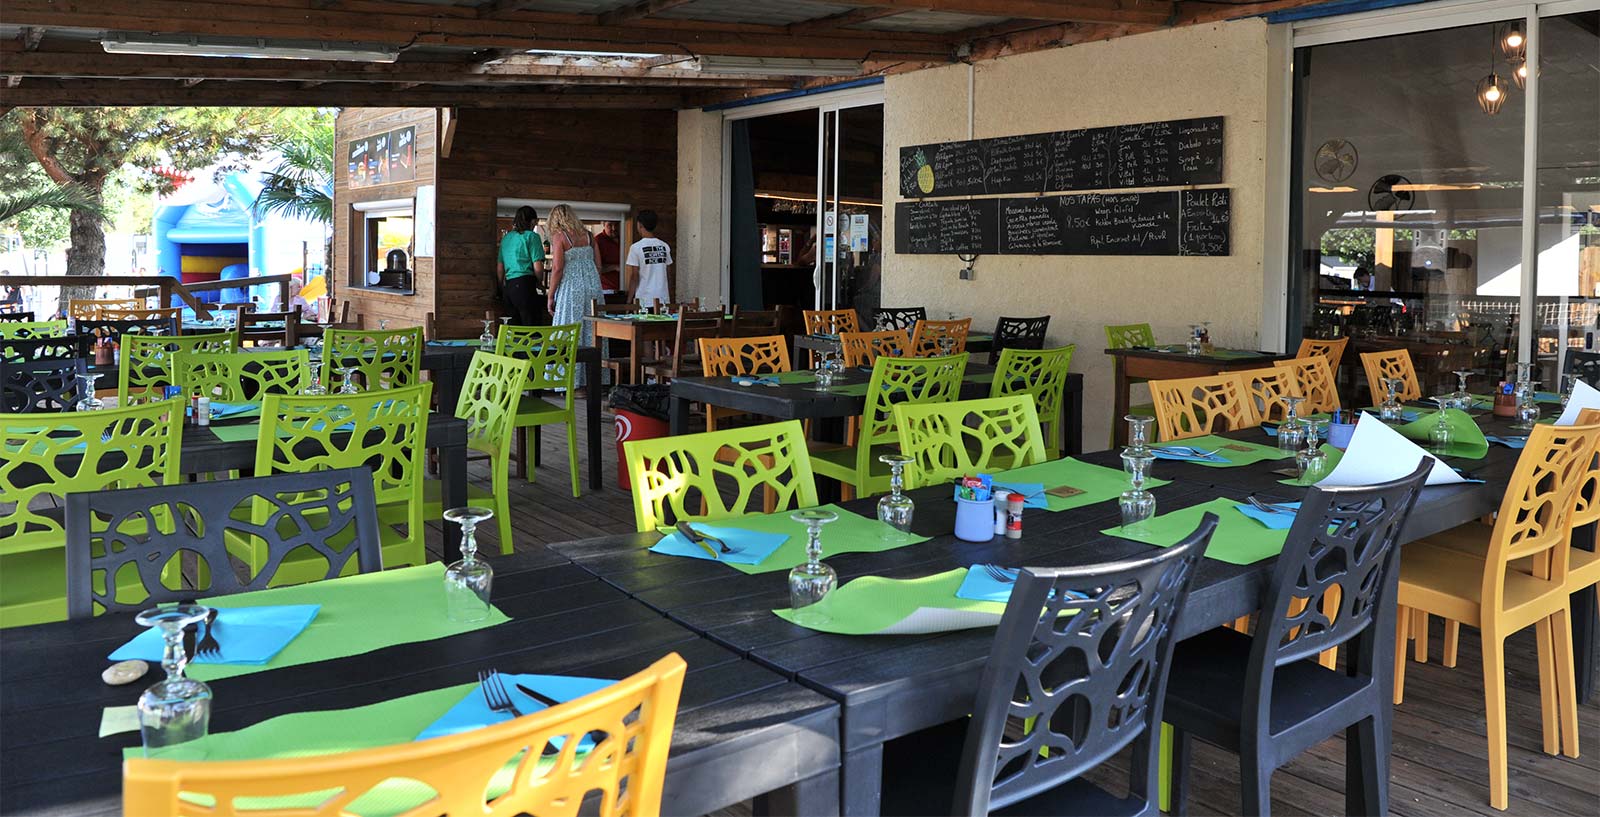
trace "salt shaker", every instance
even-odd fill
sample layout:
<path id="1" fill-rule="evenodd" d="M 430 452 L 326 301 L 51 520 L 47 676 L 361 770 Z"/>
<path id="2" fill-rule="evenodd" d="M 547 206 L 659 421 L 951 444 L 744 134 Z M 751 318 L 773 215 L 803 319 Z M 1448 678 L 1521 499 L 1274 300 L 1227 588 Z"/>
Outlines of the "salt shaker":
<path id="1" fill-rule="evenodd" d="M 1006 535 L 1007 517 L 1007 503 L 1012 491 L 1002 488 L 995 488 L 992 493 L 994 508 L 994 536 L 1002 536 Z"/>
<path id="2" fill-rule="evenodd" d="M 1019 493 L 1014 492 L 1008 495 L 1005 537 L 1009 539 L 1020 539 L 1022 535 L 1022 517 L 1025 498 Z"/>

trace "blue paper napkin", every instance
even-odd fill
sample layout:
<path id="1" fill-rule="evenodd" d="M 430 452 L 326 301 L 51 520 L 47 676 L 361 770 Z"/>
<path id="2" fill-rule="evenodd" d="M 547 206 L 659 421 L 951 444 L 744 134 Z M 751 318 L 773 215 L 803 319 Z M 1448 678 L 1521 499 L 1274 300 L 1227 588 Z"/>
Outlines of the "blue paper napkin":
<path id="1" fill-rule="evenodd" d="M 1043 483 L 1034 483 L 995 482 L 993 488 L 1005 488 L 1024 495 L 1024 508 L 1041 508 L 1048 507 Z"/>
<path id="2" fill-rule="evenodd" d="M 1560 393 L 1545 391 L 1536 391 L 1534 396 L 1536 402 L 1553 403 L 1559 403 L 1561 398 Z"/>
<path id="3" fill-rule="evenodd" d="M 527 674 L 500 673 L 506 693 L 518 710 L 524 715 L 544 710 L 546 706 L 515 688 L 519 683 L 562 703 L 581 697 L 612 685 L 615 681 L 590 678 Z M 457 704 L 417 735 L 416 741 L 460 733 L 511 720 L 515 717 L 508 712 L 495 712 L 489 708 L 479 687 L 475 687 Z M 594 744 L 587 736 L 580 744 L 580 749 Z M 559 746 L 561 739 L 556 739 L 551 742 Z"/>
<path id="4" fill-rule="evenodd" d="M 205 664 L 265 664 L 306 629 L 318 614 L 320 604 L 251 607 L 245 608 L 218 608 L 218 616 L 213 625 L 221 650 L 220 656 L 198 657 L 192 663 Z M 115 661 L 135 659 L 158 662 L 162 659 L 164 643 L 157 629 L 147 629 L 112 653 L 108 660 Z M 206 635 L 202 624 L 196 636 L 197 642 Z"/>
<path id="5" fill-rule="evenodd" d="M 1525 447 L 1528 438 L 1524 436 L 1510 436 L 1486 435 L 1485 439 L 1491 443 L 1497 443 L 1515 449 L 1521 449 Z"/>
<path id="6" fill-rule="evenodd" d="M 747 386 L 761 385 L 774 386 L 779 385 L 779 379 L 775 376 L 733 376 L 732 380 L 736 385 Z"/>
<path id="7" fill-rule="evenodd" d="M 1278 426 L 1274 425 L 1263 425 L 1262 427 L 1266 434 L 1271 437 L 1276 437 L 1278 434 Z M 1319 433 L 1319 438 L 1326 439 L 1330 431 L 1331 425 L 1325 424 L 1318 429 Z"/>
<path id="8" fill-rule="evenodd" d="M 212 419 L 222 419 L 260 409 L 261 404 L 253 402 L 232 403 L 212 400 L 210 406 Z"/>
<path id="9" fill-rule="evenodd" d="M 1228 462 L 1228 460 L 1217 453 L 1201 454 L 1202 449 L 1196 449 L 1184 446 L 1174 446 L 1170 447 L 1155 447 L 1151 449 L 1152 453 L 1157 459 L 1178 461 L 1199 462 Z"/>
<path id="10" fill-rule="evenodd" d="M 1010 582 L 1003 582 L 990 575 L 988 571 L 980 564 L 972 564 L 955 596 L 963 599 L 1004 603 L 1008 601 L 1017 573 L 1016 569 L 1000 568 L 1014 579 Z"/>
<path id="11" fill-rule="evenodd" d="M 1243 514 L 1259 522 L 1270 529 L 1279 530 L 1287 530 L 1292 526 L 1296 517 L 1295 513 L 1271 512 L 1262 510 L 1248 503 L 1236 505 L 1237 510 Z M 1272 502 L 1273 505 L 1286 508 L 1296 508 L 1300 507 L 1300 502 Z"/>
<path id="12" fill-rule="evenodd" d="M 689 541 L 680 533 L 673 531 L 664 536 L 649 550 L 662 554 L 750 565 L 759 564 L 789 539 L 789 534 L 763 532 L 698 523 L 691 526 L 697 532 L 721 539 L 733 552 L 713 555 L 704 547 Z"/>
<path id="13" fill-rule="evenodd" d="M 461 347 L 476 346 L 481 344 L 481 340 L 455 339 L 447 340 L 434 340 L 426 342 L 430 345 L 450 347 Z"/>

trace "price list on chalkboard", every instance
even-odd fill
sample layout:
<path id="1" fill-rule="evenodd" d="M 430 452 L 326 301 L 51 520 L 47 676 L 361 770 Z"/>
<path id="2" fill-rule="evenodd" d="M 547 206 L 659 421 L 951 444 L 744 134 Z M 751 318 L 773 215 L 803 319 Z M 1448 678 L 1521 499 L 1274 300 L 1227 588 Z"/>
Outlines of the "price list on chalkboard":
<path id="1" fill-rule="evenodd" d="M 896 252 L 916 254 L 1227 256 L 1230 252 L 1231 194 L 1226 188 L 1189 191 L 1069 195 L 1020 198 L 902 202 L 896 205 Z"/>
<path id="2" fill-rule="evenodd" d="M 900 187 L 902 197 L 948 196 L 1215 184 L 1223 180 L 1223 117 L 1207 117 L 903 147 L 900 152 Z"/>
<path id="3" fill-rule="evenodd" d="M 897 252 L 919 254 L 995 254 L 1000 246 L 998 237 L 1000 200 L 994 199 L 979 200 L 904 202 L 896 204 L 895 231 Z"/>

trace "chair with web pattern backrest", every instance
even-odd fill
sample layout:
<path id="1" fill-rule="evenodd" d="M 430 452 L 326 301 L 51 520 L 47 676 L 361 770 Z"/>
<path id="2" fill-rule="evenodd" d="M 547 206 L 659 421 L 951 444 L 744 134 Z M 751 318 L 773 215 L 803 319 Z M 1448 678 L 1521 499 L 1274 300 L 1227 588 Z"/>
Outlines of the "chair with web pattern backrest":
<path id="1" fill-rule="evenodd" d="M 353 559 L 362 573 L 378 572 L 382 567 L 371 471 L 361 467 L 218 481 L 69 494 L 66 498 L 67 570 L 67 617 L 87 618 L 102 612 L 137 612 L 159 603 L 175 602 L 195 595 L 195 590 L 165 586 L 163 578 L 169 563 L 188 552 L 206 566 L 210 582 L 204 594 L 211 597 L 267 589 L 281 561 L 293 551 L 302 557 L 314 550 L 328 565 L 321 579 L 339 576 Z M 259 541 L 269 553 L 263 568 L 242 581 L 229 560 L 228 541 Z M 130 564 L 147 594 L 143 599 L 105 593 L 107 575 L 124 577 Z M 270 508 L 270 515 L 260 516 L 259 502 Z M 253 517 L 271 520 L 263 525 L 253 521 Z"/>
<path id="2" fill-rule="evenodd" d="M 6 321 L 0 322 L 0 340 L 7 340 L 15 338 L 33 338 L 62 337 L 67 334 L 68 324 L 67 320 L 55 320 L 35 321 L 30 319 L 26 321 Z"/>
<path id="3" fill-rule="evenodd" d="M 1086 566 L 1055 568 L 1032 567 L 1020 570 L 985 664 L 956 779 L 952 814 L 984 814 L 1014 805 L 1023 813 L 1070 815 L 1157 813 L 1159 736 L 1176 620 L 1180 617 L 1196 566 L 1217 524 L 1216 516 L 1208 513 L 1183 541 L 1141 559 Z M 1126 797 L 1117 797 L 1084 778 L 1085 774 L 1132 744 Z"/>
<path id="4" fill-rule="evenodd" d="M 31 322 L 35 321 L 35 313 L 31 311 L 11 311 L 0 309 L 0 324 L 19 322 Z"/>
<path id="5" fill-rule="evenodd" d="M 1033 397 L 1027 393 L 1008 396 L 927 404 L 898 404 L 893 408 L 900 452 L 913 459 L 906 471 L 906 488 L 911 489 L 968 475 L 1025 466 L 1046 461 L 1046 449 Z"/>
<path id="6" fill-rule="evenodd" d="M 1012 394 L 1027 393 L 1033 397 L 1041 426 L 1048 425 L 1047 456 L 1052 456 L 1061 449 L 1061 417 L 1066 385 L 1075 344 L 1050 349 L 1030 350 L 1011 348 L 1002 350 L 989 393 L 989 397 L 1000 397 Z"/>
<path id="7" fill-rule="evenodd" d="M 908 354 L 918 357 L 927 357 L 951 354 L 960 354 L 965 352 L 971 321 L 970 317 L 956 320 L 938 321 L 925 320 L 918 321 L 912 333 Z"/>
<path id="8" fill-rule="evenodd" d="M 1326 359 L 1319 355 L 1276 361 L 1273 365 L 1292 372 L 1300 395 L 1306 398 L 1302 411 L 1312 413 L 1332 413 L 1341 409 L 1341 403 L 1333 373 Z"/>
<path id="9" fill-rule="evenodd" d="M 0 359 L 9 362 L 29 362 L 77 358 L 88 359 L 92 356 L 94 339 L 91 335 L 69 334 L 57 337 L 37 337 L 0 339 Z"/>
<path id="10" fill-rule="evenodd" d="M 146 307 L 146 300 L 141 297 L 131 299 L 72 299 L 68 300 L 67 318 L 74 320 L 100 320 L 101 313 L 105 308 L 122 309 L 137 309 Z"/>
<path id="11" fill-rule="evenodd" d="M 68 358 L 21 362 L 0 361 L 0 413 L 56 413 L 72 411 L 81 396 L 79 378 L 87 369 L 83 358 Z"/>
<path id="12" fill-rule="evenodd" d="M 1124 325 L 1105 325 L 1104 327 L 1108 349 L 1125 349 L 1139 347 L 1153 347 L 1155 343 L 1153 331 L 1149 323 L 1139 323 Z"/>
<path id="13" fill-rule="evenodd" d="M 1383 744 L 1390 703 L 1386 700 L 1386 626 L 1396 618 L 1396 597 L 1392 591 L 1404 526 L 1434 462 L 1425 455 L 1411 473 L 1395 481 L 1360 487 L 1310 488 L 1301 504 L 1273 570 L 1253 635 L 1221 627 L 1182 641 L 1175 649 L 1164 717 L 1173 728 L 1172 812 L 1184 813 L 1190 742 L 1193 736 L 1239 753 L 1243 815 L 1270 813 L 1272 771 L 1335 734 L 1347 731 L 1347 814 L 1387 814 L 1388 750 Z M 1344 646 L 1346 666 L 1336 671 L 1317 662 L 1320 653 Z"/>
<path id="14" fill-rule="evenodd" d="M 729 333 L 729 324 L 723 311 L 719 309 L 696 311 L 685 309 L 678 312 L 670 355 L 662 359 L 642 364 L 641 369 L 644 374 L 656 377 L 658 381 L 664 383 L 671 379 L 701 375 L 701 362 L 698 352 L 698 341 L 703 338 L 726 337 Z"/>
<path id="15" fill-rule="evenodd" d="M 158 307 L 154 308 L 105 306 L 100 309 L 96 319 L 107 321 L 145 321 L 156 320 L 174 322 L 181 320 L 183 309 L 179 307 Z"/>
<path id="16" fill-rule="evenodd" d="M 99 331 L 99 337 L 108 339 L 112 342 L 120 344 L 125 335 L 163 335 L 169 337 L 179 335 L 180 321 L 175 318 L 161 318 L 115 320 L 105 319 L 84 319 L 75 322 L 75 329 L 78 334 L 94 335 Z"/>
<path id="17" fill-rule="evenodd" d="M 911 307 L 909 308 L 879 308 L 874 311 L 873 316 L 872 331 L 877 332 L 893 331 L 897 330 L 909 335 L 914 328 L 917 322 L 927 318 L 926 307 Z"/>
<path id="18" fill-rule="evenodd" d="M 513 424 L 518 431 L 517 458 L 527 482 L 535 480 L 535 460 L 528 455 L 528 436 L 533 433 L 537 450 L 537 429 L 548 424 L 565 424 L 569 455 L 568 460 L 573 498 L 580 496 L 574 383 L 577 369 L 576 359 L 581 333 L 581 324 L 527 327 L 501 325 L 498 331 L 496 354 L 528 360 L 529 364 L 523 394 L 518 403 Z M 542 398 L 542 391 L 558 391 L 556 396 L 561 402 L 557 405 Z"/>
<path id="19" fill-rule="evenodd" d="M 845 332 L 840 334 L 841 349 L 844 365 L 848 367 L 872 366 L 878 356 L 903 357 L 908 356 L 909 336 L 905 330 L 887 330 L 870 332 Z"/>
<path id="20" fill-rule="evenodd" d="M 1397 393 L 1398 399 L 1403 402 L 1422 399 L 1422 393 L 1410 353 L 1406 348 L 1379 352 L 1367 352 L 1360 355 L 1372 404 L 1376 405 L 1386 398 L 1387 390 L 1382 382 L 1386 379 L 1397 379 L 1403 382 Z"/>
<path id="21" fill-rule="evenodd" d="M 853 309 L 840 309 L 836 310 L 802 310 L 806 334 L 821 335 L 835 335 L 845 332 L 856 332 L 860 330 L 858 313 Z"/>
<path id="22" fill-rule="evenodd" d="M 331 329 L 327 331 L 323 351 L 325 376 L 329 391 L 337 390 L 343 381 L 342 369 L 352 369 L 363 389 L 376 389 L 382 387 L 406 387 L 420 382 L 420 364 L 423 347 L 423 330 L 420 326 L 399 329 L 374 331 Z"/>
<path id="23" fill-rule="evenodd" d="M 223 402 L 249 402 L 260 401 L 271 395 L 292 395 L 301 393 L 310 382 L 309 351 L 302 349 L 252 352 L 173 352 L 174 379 L 185 395 L 201 394 Z"/>
<path id="24" fill-rule="evenodd" d="M 62 620 L 66 613 L 66 533 L 60 509 L 67 494 L 176 483 L 183 421 L 182 403 L 174 401 L 93 411 L 26 415 L 0 414 L 0 444 L 6 452 L 0 459 L 0 627 Z M 119 586 L 130 580 L 125 576 L 118 579 Z M 131 588 L 143 587 L 133 578 Z"/>
<path id="25" fill-rule="evenodd" d="M 1349 342 L 1349 337 L 1334 339 L 1326 339 L 1308 338 L 1302 339 L 1297 351 L 1296 358 L 1302 359 L 1314 356 L 1320 356 L 1326 360 L 1331 370 L 1337 372 L 1343 356 Z"/>
<path id="26" fill-rule="evenodd" d="M 720 338 L 698 338 L 698 343 L 704 377 L 757 376 L 789 372 L 791 368 L 787 339 L 781 335 Z M 707 431 L 717 431 L 718 420 L 749 413 L 721 409 L 708 403 L 704 407 Z"/>
<path id="27" fill-rule="evenodd" d="M 425 564 L 423 497 L 425 441 L 432 386 L 430 382 L 416 386 L 358 393 L 317 396 L 267 396 L 263 404 L 261 428 L 255 451 L 255 474 L 263 475 L 366 466 L 372 470 L 375 497 L 381 518 L 402 518 L 405 529 L 402 534 L 389 524 L 381 525 L 382 561 L 386 567 Z M 316 580 L 324 575 L 314 558 L 297 559 L 292 552 L 279 566 L 277 583 L 290 584 Z M 233 545 L 233 552 L 254 571 L 262 570 L 268 559 L 267 549 L 254 541 Z"/>
<path id="28" fill-rule="evenodd" d="M 817 492 L 806 441 L 798 420 L 670 437 L 624 442 L 625 463 L 633 488 L 633 501 L 637 529 L 643 533 L 680 520 L 711 521 L 745 514 L 757 489 L 764 491 L 768 513 L 817 505 Z M 731 501 L 723 496 L 717 480 L 732 481 L 736 487 Z M 700 500 L 695 513 L 688 510 L 694 500 Z"/>
<path id="29" fill-rule="evenodd" d="M 120 355 L 117 392 L 119 402 L 125 404 L 135 399 L 152 397 L 162 400 L 166 386 L 178 385 L 174 372 L 174 359 L 177 354 L 213 352 L 228 353 L 237 351 L 235 335 L 230 332 L 166 336 L 127 335 L 123 339 Z"/>
<path id="30" fill-rule="evenodd" d="M 1149 383 L 1157 420 L 1159 439 L 1166 442 L 1256 426 L 1258 422 L 1250 405 L 1242 379 L 1232 372 L 1211 376 L 1165 380 L 1153 380 Z"/>
<path id="31" fill-rule="evenodd" d="M 1046 341 L 1050 315 L 1038 317 L 1001 317 L 997 319 L 989 360 L 989 365 L 996 365 L 1003 350 L 1008 349 L 1037 350 L 1043 349 Z"/>
<path id="32" fill-rule="evenodd" d="M 1283 397 L 1304 397 L 1293 371 L 1275 366 L 1234 372 L 1241 380 L 1246 401 L 1257 423 L 1269 422 L 1282 423 L 1288 418 L 1288 407 Z M 1303 402 L 1299 409 L 1299 415 L 1304 416 L 1313 413 Z"/>
<path id="33" fill-rule="evenodd" d="M 1563 370 L 1565 373 L 1576 374 L 1578 378 L 1591 386 L 1600 388 L 1600 352 L 1593 352 L 1577 349 L 1567 349 Z"/>
<path id="34" fill-rule="evenodd" d="M 762 337 L 782 334 L 783 313 L 781 309 L 763 310 L 746 310 L 735 304 L 733 308 L 729 334 L 733 337 Z"/>
<path id="35" fill-rule="evenodd" d="M 505 722 L 442 737 L 305 758 L 192 762 L 135 758 L 124 763 L 123 803 L 127 814 L 248 814 L 254 817 L 336 817 L 353 813 L 348 807 L 358 799 L 371 803 L 378 788 L 406 815 L 476 815 L 502 817 L 524 814 L 570 817 L 592 802 L 598 817 L 627 817 L 660 814 L 662 786 L 686 664 L 678 653 L 669 653 L 639 672 L 591 694 Z M 397 782 L 407 787 L 404 795 L 386 786 Z M 196 798 L 213 801 L 215 808 L 195 804 Z M 543 753 L 559 741 L 559 751 Z"/>
<path id="36" fill-rule="evenodd" d="M 894 407 L 901 403 L 947 403 L 959 396 L 968 355 L 963 353 L 941 357 L 905 358 L 880 357 L 876 359 L 868 386 L 863 414 L 858 421 L 854 437 L 848 444 L 814 443 L 811 450 L 812 466 L 817 475 L 841 481 L 847 499 L 852 494 L 867 496 L 888 489 L 889 468 L 877 459 L 881 454 L 894 452 L 898 444 Z"/>

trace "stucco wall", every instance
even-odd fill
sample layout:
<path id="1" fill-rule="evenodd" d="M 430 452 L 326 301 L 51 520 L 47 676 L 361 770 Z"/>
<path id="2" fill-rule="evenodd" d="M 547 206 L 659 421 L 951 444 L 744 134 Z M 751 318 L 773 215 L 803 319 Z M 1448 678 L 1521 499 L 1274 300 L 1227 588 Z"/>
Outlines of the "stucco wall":
<path id="1" fill-rule="evenodd" d="M 927 305 L 931 316 L 973 315 L 975 328 L 990 329 L 998 316 L 1051 315 L 1050 341 L 1077 344 L 1072 370 L 1086 374 L 1084 445 L 1091 450 L 1107 445 L 1112 402 L 1110 358 L 1104 355 L 1104 324 L 1150 322 L 1159 341 L 1179 342 L 1191 323 L 1209 319 L 1218 344 L 1260 349 L 1268 64 L 1267 25 L 1258 19 L 1170 30 L 980 62 L 889 76 L 886 82 L 885 141 L 885 236 L 894 235 L 892 201 L 898 200 L 898 159 L 900 146 L 969 138 L 969 101 L 973 138 L 1215 115 L 1225 116 L 1224 184 L 1233 190 L 1231 257 L 986 256 L 977 260 L 975 281 L 958 280 L 959 260 L 950 256 L 885 253 L 882 302 L 887 306 Z"/>
<path id="2" fill-rule="evenodd" d="M 716 299 L 721 297 L 721 257 L 723 197 L 721 189 L 723 121 L 719 113 L 691 109 L 678 112 L 678 203 L 677 243 L 673 246 L 677 286 L 676 297 L 683 299 L 701 297 Z"/>

